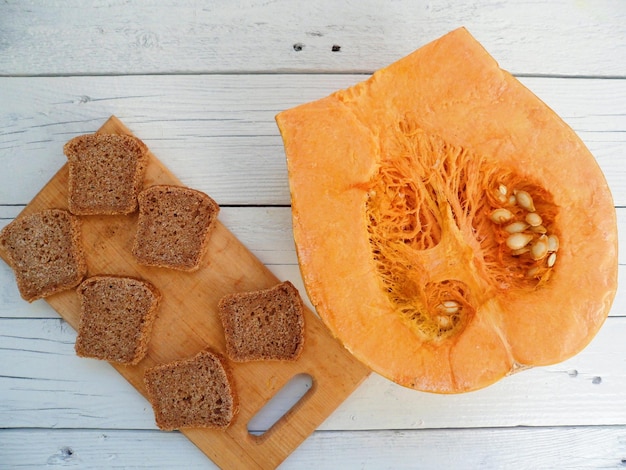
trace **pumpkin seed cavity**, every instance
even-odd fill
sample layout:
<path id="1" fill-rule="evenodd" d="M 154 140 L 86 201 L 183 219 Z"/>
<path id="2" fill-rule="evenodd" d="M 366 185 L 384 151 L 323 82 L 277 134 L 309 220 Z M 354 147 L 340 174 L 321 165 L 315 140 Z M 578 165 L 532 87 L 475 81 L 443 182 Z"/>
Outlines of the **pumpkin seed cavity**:
<path id="1" fill-rule="evenodd" d="M 505 236 L 505 246 L 510 249 L 509 253 L 504 253 L 500 256 L 505 259 L 507 254 L 518 258 L 519 264 L 524 267 L 525 277 L 536 281 L 538 285 L 547 281 L 556 262 L 556 253 L 559 248 L 559 238 L 555 233 L 551 233 L 546 226 L 546 222 L 551 226 L 557 213 L 554 204 L 550 203 L 546 193 L 538 188 L 530 191 L 513 189 L 512 194 L 514 198 L 506 198 L 507 204 L 502 207 L 500 205 L 505 198 L 501 197 L 503 187 L 508 187 L 502 183 L 497 183 L 497 189 L 492 189 L 493 197 L 492 202 L 496 207 L 492 209 L 490 218 L 493 223 L 493 228 L 498 234 L 498 240 Z M 492 215 L 506 209 L 513 214 L 510 224 L 501 229 L 501 222 Z M 545 212 L 543 216 L 537 209 L 531 192 L 543 194 L 545 200 L 537 203 Z"/>
<path id="2" fill-rule="evenodd" d="M 369 183 L 366 213 L 371 253 L 381 280 L 381 285 L 403 320 L 425 341 L 438 342 L 459 334 L 472 318 L 476 310 L 474 303 L 479 295 L 472 295 L 472 289 L 483 290 L 535 289 L 548 280 L 556 263 L 559 240 L 553 226 L 557 210 L 548 192 L 511 171 L 492 169 L 487 161 L 467 150 L 451 144 L 418 128 L 411 119 L 404 119 L 392 133 L 394 138 L 383 141 L 378 171 Z M 450 246 L 455 243 L 445 227 L 452 223 L 473 252 L 472 264 L 479 266 L 480 279 L 469 284 L 461 275 L 456 280 L 449 260 L 441 260 L 440 264 L 448 266 L 448 272 L 436 273 L 431 264 L 428 272 L 420 261 L 421 257 L 443 245 Z M 449 257 L 451 252 L 442 248 L 442 257 Z M 459 270 L 472 271 L 464 264 Z"/>

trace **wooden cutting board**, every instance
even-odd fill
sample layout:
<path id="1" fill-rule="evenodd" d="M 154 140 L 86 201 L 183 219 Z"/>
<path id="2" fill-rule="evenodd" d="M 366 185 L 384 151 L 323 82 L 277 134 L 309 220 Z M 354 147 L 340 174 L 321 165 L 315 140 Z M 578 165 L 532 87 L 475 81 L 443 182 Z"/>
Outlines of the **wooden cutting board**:
<path id="1" fill-rule="evenodd" d="M 187 429 L 182 432 L 221 468 L 275 468 L 325 420 L 368 375 L 369 371 L 333 339 L 319 319 L 308 308 L 305 313 L 305 346 L 299 360 L 295 362 L 266 361 L 245 363 L 231 363 L 236 388 L 240 398 L 240 411 L 234 423 L 226 430 Z M 225 345 L 222 328 L 217 313 L 217 302 L 226 294 L 271 287 L 280 281 L 219 221 L 210 239 L 208 250 L 200 270 L 190 273 L 137 265 L 131 255 L 131 251 L 137 218 L 136 214 L 129 216 L 82 216 L 83 241 L 88 267 L 88 275 L 111 274 L 138 276 L 150 281 L 162 291 L 163 299 L 153 331 L 147 357 L 137 366 L 113 365 L 144 397 L 143 370 L 156 364 L 191 356 L 207 346 L 225 354 Z M 295 406 L 265 433 L 259 436 L 248 432 L 247 422 L 291 379 L 302 372 L 312 377 L 312 386 Z M 35 212 L 45 208 L 67 208 L 68 165 L 65 165 L 19 215 Z M 78 326 L 80 311 L 78 295 L 72 289 L 45 299 L 75 330 Z M 150 154 L 144 186 L 181 183 L 157 158 Z M 114 115 L 98 131 L 105 133 L 132 134 Z M 0 255 L 6 262 L 6 254 L 0 251 Z"/>

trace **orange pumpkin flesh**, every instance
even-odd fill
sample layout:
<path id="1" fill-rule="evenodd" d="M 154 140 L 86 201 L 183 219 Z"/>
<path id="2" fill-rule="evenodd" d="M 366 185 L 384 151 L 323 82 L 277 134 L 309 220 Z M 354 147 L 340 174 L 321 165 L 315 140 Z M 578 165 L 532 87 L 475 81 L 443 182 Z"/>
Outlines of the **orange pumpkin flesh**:
<path id="1" fill-rule="evenodd" d="M 293 228 L 300 266 L 309 297 L 331 332 L 359 359 L 380 374 L 404 386 L 430 392 L 455 393 L 482 388 L 520 368 L 559 362 L 577 353 L 589 343 L 606 318 L 617 288 L 617 229 L 613 201 L 603 174 L 584 144 L 558 116 L 507 72 L 503 70 L 462 27 L 374 74 L 369 80 L 321 99 L 280 113 L 276 118 L 286 151 L 292 200 Z"/>

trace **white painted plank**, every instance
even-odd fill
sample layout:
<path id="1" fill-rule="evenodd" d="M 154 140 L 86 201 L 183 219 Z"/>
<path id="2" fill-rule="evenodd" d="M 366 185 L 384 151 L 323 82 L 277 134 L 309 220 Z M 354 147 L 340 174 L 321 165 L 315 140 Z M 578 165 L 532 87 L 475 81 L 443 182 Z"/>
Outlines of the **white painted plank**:
<path id="1" fill-rule="evenodd" d="M 626 335 L 626 318 L 615 317 L 609 319 L 598 335 L 586 349 L 573 358 L 560 364 L 528 370 L 507 378 L 485 389 L 461 395 L 438 395 L 419 392 L 400 387 L 376 375 L 372 375 L 321 425 L 320 430 L 420 429 L 531 426 L 626 425 L 626 343 L 622 340 Z M 74 428 L 155 429 L 152 411 L 148 403 L 107 363 L 76 357 L 73 348 L 75 333 L 63 320 L 43 319 L 0 319 L 0 423 L 7 428 Z"/>
<path id="2" fill-rule="evenodd" d="M 282 142 L 273 116 L 281 110 L 323 97 L 337 89 L 349 86 L 366 78 L 361 75 L 270 75 L 218 76 L 164 76 L 0 78 L 0 160 L 4 166 L 0 176 L 0 204 L 23 204 L 30 200 L 64 163 L 63 144 L 75 135 L 96 131 L 112 113 L 121 118 L 185 184 L 210 193 L 221 205 L 288 205 L 289 197 L 286 166 Z M 626 146 L 626 80 L 542 78 L 526 77 L 521 81 L 564 118 L 580 136 L 596 157 L 607 178 L 617 205 L 626 206 L 626 167 L 623 163 L 623 150 Z"/>
<path id="3" fill-rule="evenodd" d="M 314 433 L 278 467 L 282 470 L 307 468 L 358 469 L 466 469 L 470 468 L 493 469 L 577 469 L 608 468 L 623 469 L 626 462 L 626 426 L 601 426 L 595 427 L 561 427 L 539 428 L 370 431 L 346 432 L 319 431 Z M 217 468 L 181 434 L 154 431 L 136 432 L 124 430 L 0 430 L 0 453 L 3 457 L 0 467 L 27 469 L 79 467 L 93 468 L 174 469 L 212 469 Z"/>
<path id="4" fill-rule="evenodd" d="M 309 71 L 324 72 L 370 72 L 396 60 L 453 29 L 464 25 L 500 61 L 503 67 L 515 73 L 536 74 L 626 76 L 626 6 L 618 0 L 556 0 L 551 2 L 484 0 L 457 2 L 446 0 L 419 2 L 408 0 L 385 2 L 373 0 L 349 2 L 290 0 L 243 0 L 209 3 L 198 0 L 156 2 L 148 1 L 73 0 L 62 2 L 12 0 L 3 2 L 0 8 L 0 75 L 58 74 L 115 74 Z M 333 52 L 333 46 L 339 46 L 341 50 Z"/>
<path id="5" fill-rule="evenodd" d="M 348 398 L 332 417 L 338 421 L 342 430 L 346 425 L 353 429 L 406 429 L 423 428 L 535 426 L 601 424 L 626 424 L 626 396 L 621 376 L 626 370 L 626 355 L 616 343 L 623 343 L 624 333 L 621 318 L 611 318 L 588 347 L 576 356 L 559 364 L 527 370 L 504 379 L 488 388 L 470 393 L 450 396 L 421 393 L 402 388 L 376 375 L 369 378 L 367 383 Z M 380 426 L 374 424 L 380 419 Z"/>

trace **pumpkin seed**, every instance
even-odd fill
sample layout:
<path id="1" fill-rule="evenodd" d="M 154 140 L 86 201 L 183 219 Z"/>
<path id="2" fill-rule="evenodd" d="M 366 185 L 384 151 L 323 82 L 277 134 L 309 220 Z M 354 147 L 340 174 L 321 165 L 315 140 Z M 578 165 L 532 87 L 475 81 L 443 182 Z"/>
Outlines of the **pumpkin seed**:
<path id="1" fill-rule="evenodd" d="M 513 214 L 508 209 L 502 208 L 493 210 L 490 216 L 492 221 L 498 224 L 501 224 L 510 220 L 513 218 Z"/>
<path id="2" fill-rule="evenodd" d="M 447 301 L 443 301 L 439 306 L 439 309 L 443 311 L 448 314 L 454 314 L 458 312 L 460 306 L 458 302 L 451 300 Z"/>
<path id="3" fill-rule="evenodd" d="M 506 245 L 512 250 L 518 250 L 525 247 L 533 239 L 532 235 L 525 233 L 513 233 L 508 237 L 506 241 Z"/>
<path id="4" fill-rule="evenodd" d="M 542 219 L 540 215 L 535 212 L 531 212 L 526 215 L 525 219 L 527 223 L 531 226 L 536 227 L 541 225 L 542 223 Z"/>
<path id="5" fill-rule="evenodd" d="M 528 227 L 526 223 L 521 221 L 517 221 L 510 224 L 504 227 L 504 230 L 509 233 L 513 234 L 514 233 L 520 233 L 525 231 Z"/>
<path id="6" fill-rule="evenodd" d="M 554 253 L 551 253 L 547 260 L 547 266 L 549 267 L 553 267 L 556 261 L 556 253 L 552 252 Z"/>
<path id="7" fill-rule="evenodd" d="M 529 229 L 535 233 L 545 234 L 547 231 L 546 227 L 542 225 L 537 225 L 539 226 L 534 226 Z"/>
<path id="8" fill-rule="evenodd" d="M 531 268 L 526 272 L 527 277 L 536 277 L 539 272 L 539 267 L 537 266 L 535 266 Z"/>
<path id="9" fill-rule="evenodd" d="M 530 250 L 531 249 L 527 246 L 517 250 L 512 250 L 511 254 L 514 256 L 519 256 L 529 252 Z"/>
<path id="10" fill-rule="evenodd" d="M 557 236 L 553 234 L 552 234 L 548 236 L 548 251 L 550 252 L 554 252 L 558 251 L 559 247 L 559 240 Z"/>
<path id="11" fill-rule="evenodd" d="M 451 318 L 445 315 L 438 315 L 436 318 L 439 327 L 445 329 L 449 328 L 453 325 L 452 324 Z"/>
<path id="12" fill-rule="evenodd" d="M 530 251 L 531 256 L 534 260 L 538 260 L 544 258 L 548 252 L 548 246 L 547 237 L 544 235 L 532 244 Z"/>
<path id="13" fill-rule="evenodd" d="M 525 209 L 530 212 L 534 212 L 535 210 L 534 204 L 531 196 L 528 192 L 521 190 L 517 190 L 519 191 L 515 191 L 515 196 L 517 204 L 521 207 Z"/>
<path id="14" fill-rule="evenodd" d="M 500 184 L 498 189 L 499 189 L 500 194 L 505 195 L 507 195 L 508 191 L 507 187 L 503 184 Z"/>
<path id="15" fill-rule="evenodd" d="M 503 185 L 499 185 L 501 186 L 497 189 L 494 189 L 493 192 L 495 199 L 502 204 L 505 204 L 508 200 L 507 192 L 506 191 L 506 187 L 504 187 L 504 193 L 503 190 Z"/>

